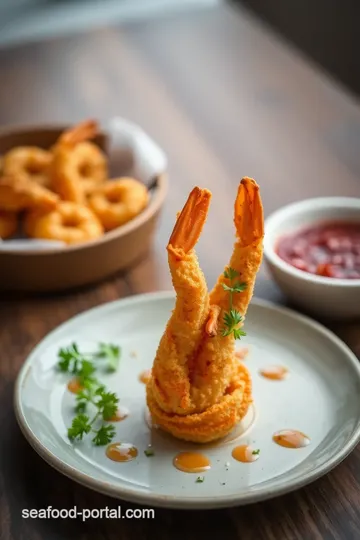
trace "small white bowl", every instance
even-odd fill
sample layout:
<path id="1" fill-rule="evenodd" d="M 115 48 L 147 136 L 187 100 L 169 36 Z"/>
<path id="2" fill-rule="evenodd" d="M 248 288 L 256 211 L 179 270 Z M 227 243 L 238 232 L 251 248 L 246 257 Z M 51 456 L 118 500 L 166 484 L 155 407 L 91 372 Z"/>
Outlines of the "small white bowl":
<path id="1" fill-rule="evenodd" d="M 285 294 L 293 303 L 311 313 L 333 319 L 348 319 L 360 316 L 360 279 L 343 279 L 322 277 L 297 269 L 279 257 L 276 252 L 277 243 L 282 236 L 322 222 L 331 221 L 360 222 L 360 198 L 330 197 L 332 198 L 319 198 L 306 200 L 285 206 L 268 217 L 265 224 L 264 256 L 269 269 L 274 279 Z"/>

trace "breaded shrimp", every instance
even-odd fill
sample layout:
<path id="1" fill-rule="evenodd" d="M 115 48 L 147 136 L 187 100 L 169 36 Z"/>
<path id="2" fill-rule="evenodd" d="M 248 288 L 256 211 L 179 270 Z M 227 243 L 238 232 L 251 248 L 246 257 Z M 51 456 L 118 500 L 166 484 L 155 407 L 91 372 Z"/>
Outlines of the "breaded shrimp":
<path id="1" fill-rule="evenodd" d="M 192 394 L 199 410 L 203 410 L 216 402 L 231 384 L 234 366 L 235 342 L 233 336 L 222 337 L 221 330 L 225 312 L 229 311 L 229 295 L 222 285 L 229 285 L 229 281 L 222 273 L 219 277 L 218 281 L 210 295 L 211 308 L 206 329 L 207 334 L 197 355 L 193 377 L 193 383 Z M 236 231 L 236 240 L 229 266 L 238 273 L 237 280 L 246 284 L 246 289 L 242 292 L 234 294 L 232 305 L 244 318 L 253 293 L 257 273 L 262 260 L 262 243 L 264 234 L 263 221 L 263 210 L 258 185 L 251 178 L 244 178 L 240 183 L 235 203 L 235 211 L 234 220 Z M 218 329 L 214 338 L 214 325 Z"/>
<path id="2" fill-rule="evenodd" d="M 64 132 L 59 138 L 52 150 L 53 154 L 53 158 L 50 170 L 51 184 L 53 190 L 57 192 L 62 199 L 80 204 L 86 204 L 86 195 L 95 188 L 103 183 L 106 179 L 108 174 L 107 167 L 106 158 L 100 148 L 88 140 L 94 138 L 98 132 L 98 127 L 95 121 L 89 120 L 79 124 Z"/>
<path id="3" fill-rule="evenodd" d="M 191 193 L 183 209 L 178 218 L 167 247 L 169 265 L 174 287 L 177 293 L 176 305 L 162 338 L 155 358 L 152 373 L 152 383 L 154 395 L 163 410 L 180 414 L 187 414 L 195 409 L 190 396 L 191 387 L 189 371 L 192 357 L 203 339 L 203 330 L 209 311 L 209 296 L 204 276 L 199 266 L 194 247 L 200 235 L 207 216 L 211 195 L 207 190 L 202 190 L 196 187 Z"/>
<path id="4" fill-rule="evenodd" d="M 0 209 L 10 211 L 18 212 L 27 209 L 32 209 L 51 210 L 55 208 L 58 202 L 59 198 L 57 195 L 46 188 L 35 182 L 22 177 L 2 177 L 0 180 Z"/>
<path id="5" fill-rule="evenodd" d="M 157 424 L 177 437 L 198 442 L 205 442 L 219 438 L 230 432 L 246 413 L 251 402 L 251 380 L 246 368 L 236 357 L 234 335 L 223 336 L 224 315 L 229 309 L 229 294 L 222 285 L 230 285 L 224 275 L 220 276 L 214 290 L 209 294 L 193 248 L 199 237 L 206 218 L 210 199 L 210 192 L 195 187 L 177 221 L 168 245 L 169 265 L 177 298 L 175 309 L 167 325 L 155 358 L 151 378 L 147 386 L 147 402 L 151 413 Z M 235 222 L 237 238 L 229 265 L 238 273 L 239 279 L 246 283 L 246 290 L 233 294 L 233 307 L 244 316 L 252 296 L 256 275 L 262 260 L 263 212 L 258 186 L 253 179 L 244 178 L 240 184 L 235 204 Z"/>

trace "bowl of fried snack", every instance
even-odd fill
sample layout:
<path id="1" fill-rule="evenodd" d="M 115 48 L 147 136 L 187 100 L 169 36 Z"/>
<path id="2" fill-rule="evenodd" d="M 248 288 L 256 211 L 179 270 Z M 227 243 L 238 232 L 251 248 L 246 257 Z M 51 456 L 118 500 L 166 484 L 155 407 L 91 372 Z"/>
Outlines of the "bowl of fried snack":
<path id="1" fill-rule="evenodd" d="M 73 126 L 42 126 L 2 129 L 0 136 L 0 290 L 40 292 L 62 290 L 94 283 L 131 266 L 141 259 L 150 248 L 167 191 L 167 162 L 165 154 L 151 138 L 138 126 L 117 116 L 103 126 L 94 120 L 87 120 Z"/>

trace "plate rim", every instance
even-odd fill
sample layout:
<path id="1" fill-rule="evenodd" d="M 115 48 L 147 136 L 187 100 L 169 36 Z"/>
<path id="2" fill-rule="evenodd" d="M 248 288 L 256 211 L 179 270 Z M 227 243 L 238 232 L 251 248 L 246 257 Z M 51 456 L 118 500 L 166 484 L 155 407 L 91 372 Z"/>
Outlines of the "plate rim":
<path id="1" fill-rule="evenodd" d="M 219 495 L 218 497 L 202 497 L 163 495 L 152 493 L 142 493 L 132 488 L 115 486 L 108 481 L 95 479 L 89 475 L 66 463 L 57 455 L 51 452 L 37 437 L 28 424 L 22 407 L 21 394 L 23 384 L 37 354 L 45 339 L 49 339 L 66 325 L 100 310 L 119 304 L 123 306 L 130 304 L 160 300 L 175 299 L 174 291 L 159 291 L 135 295 L 103 303 L 81 312 L 61 323 L 44 336 L 38 344 L 33 348 L 20 368 L 15 382 L 13 404 L 16 419 L 22 433 L 33 449 L 51 466 L 56 470 L 72 480 L 94 491 L 126 501 L 156 507 L 179 509 L 210 509 L 232 507 L 255 503 L 277 497 L 301 488 L 315 481 L 329 472 L 342 462 L 360 442 L 360 421 L 356 427 L 350 439 L 342 448 L 319 467 L 309 472 L 302 478 L 291 481 L 280 486 L 271 487 L 252 494 Z M 346 344 L 333 332 L 320 323 L 307 316 L 269 301 L 254 297 L 250 304 L 274 310 L 306 325 L 311 327 L 325 337 L 342 352 L 360 379 L 360 363 L 356 356 Z"/>

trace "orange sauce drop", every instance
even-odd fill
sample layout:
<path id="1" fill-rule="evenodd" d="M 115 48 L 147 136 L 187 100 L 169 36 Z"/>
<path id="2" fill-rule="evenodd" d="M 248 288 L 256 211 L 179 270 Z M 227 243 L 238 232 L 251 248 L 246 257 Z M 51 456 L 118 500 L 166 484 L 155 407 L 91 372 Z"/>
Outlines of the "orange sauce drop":
<path id="1" fill-rule="evenodd" d="M 120 406 L 114 416 L 108 419 L 109 422 L 118 422 L 124 420 L 128 416 L 130 411 L 129 410 L 128 408 L 124 406 Z"/>
<path id="2" fill-rule="evenodd" d="M 232 457 L 236 460 L 245 463 L 250 463 L 256 461 L 259 457 L 259 453 L 249 445 L 242 445 L 235 447 L 232 451 Z"/>
<path id="3" fill-rule="evenodd" d="M 68 383 L 67 387 L 70 392 L 76 394 L 80 392 L 80 391 L 84 389 L 84 387 L 82 386 L 77 378 L 72 378 Z"/>
<path id="4" fill-rule="evenodd" d="M 142 372 L 141 372 L 139 376 L 139 381 L 146 385 L 150 379 L 151 375 L 151 370 L 146 370 Z"/>
<path id="5" fill-rule="evenodd" d="M 306 447 L 310 444 L 310 438 L 302 432 L 294 430 L 282 430 L 277 432 L 273 436 L 273 441 L 279 445 L 288 448 L 294 449 Z"/>
<path id="6" fill-rule="evenodd" d="M 283 380 L 287 377 L 288 373 L 288 369 L 282 366 L 270 366 L 263 368 L 259 371 L 260 375 L 261 375 L 266 378 L 272 380 Z"/>
<path id="7" fill-rule="evenodd" d="M 114 461 L 119 462 L 125 462 L 130 461 L 136 458 L 138 454 L 137 448 L 132 445 L 128 443 L 123 443 L 117 442 L 109 445 L 106 449 L 106 454 L 108 458 Z"/>
<path id="8" fill-rule="evenodd" d="M 194 473 L 203 472 L 210 469 L 210 460 L 204 455 L 200 453 L 192 452 L 181 452 L 174 457 L 173 463 L 176 468 L 184 472 L 190 473 Z"/>
<path id="9" fill-rule="evenodd" d="M 247 347 L 244 347 L 239 350 L 235 352 L 235 356 L 237 359 L 242 361 L 245 360 L 246 356 L 247 356 L 249 351 Z"/>

